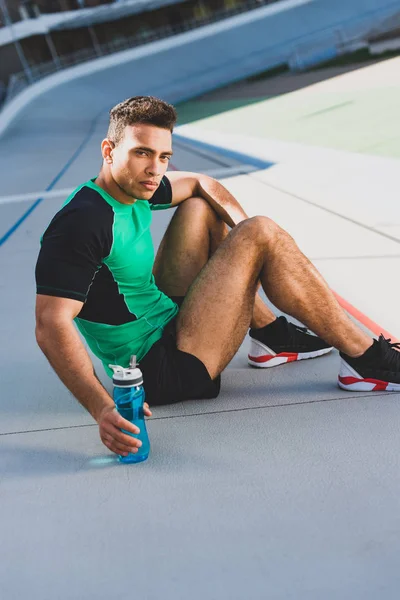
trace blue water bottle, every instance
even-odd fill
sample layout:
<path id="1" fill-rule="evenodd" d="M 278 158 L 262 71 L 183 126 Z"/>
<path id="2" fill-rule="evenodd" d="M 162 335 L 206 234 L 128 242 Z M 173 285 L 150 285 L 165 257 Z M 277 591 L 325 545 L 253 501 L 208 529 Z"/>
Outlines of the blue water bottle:
<path id="1" fill-rule="evenodd" d="M 142 373 L 136 365 L 136 356 L 131 356 L 130 365 L 127 369 L 117 365 L 108 365 L 113 371 L 113 379 L 114 389 L 113 396 L 116 407 L 120 415 L 141 429 L 139 434 L 133 434 L 125 430 L 121 430 L 125 433 L 141 440 L 142 444 L 137 453 L 130 453 L 126 456 L 119 456 L 119 460 L 124 463 L 136 463 L 141 462 L 147 459 L 150 451 L 150 444 L 144 417 L 144 408 L 145 392 L 143 386 L 143 378 Z"/>

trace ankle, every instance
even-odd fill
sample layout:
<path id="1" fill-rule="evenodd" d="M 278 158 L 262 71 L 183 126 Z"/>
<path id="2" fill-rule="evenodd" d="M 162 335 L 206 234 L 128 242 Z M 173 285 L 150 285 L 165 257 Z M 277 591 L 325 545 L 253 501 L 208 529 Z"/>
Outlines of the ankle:
<path id="1" fill-rule="evenodd" d="M 347 349 L 342 351 L 348 356 L 352 358 L 359 358 L 364 355 L 367 350 L 373 345 L 373 339 L 369 338 L 367 342 L 367 339 L 364 343 L 360 344 L 354 344 L 350 345 Z"/>
<path id="2" fill-rule="evenodd" d="M 250 327 L 252 329 L 262 329 L 267 326 L 273 323 L 277 320 L 277 317 L 273 316 L 271 317 L 264 317 L 254 318 L 251 320 Z"/>

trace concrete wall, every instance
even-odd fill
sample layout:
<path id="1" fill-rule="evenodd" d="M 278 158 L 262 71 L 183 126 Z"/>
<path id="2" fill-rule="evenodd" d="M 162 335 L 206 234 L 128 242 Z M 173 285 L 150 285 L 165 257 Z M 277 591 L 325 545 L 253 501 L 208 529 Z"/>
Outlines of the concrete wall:
<path id="1" fill-rule="evenodd" d="M 68 85 L 69 81 L 84 77 L 81 86 L 74 86 L 78 93 L 86 87 L 98 89 L 97 104 L 92 106 L 93 111 L 103 110 L 125 97 L 140 94 L 155 94 L 173 102 L 181 101 L 259 72 L 287 63 L 293 68 L 302 68 L 342 52 L 353 45 L 355 40 L 360 40 L 379 30 L 379 24 L 389 29 L 391 17 L 400 13 L 400 0 L 337 0 L 333 2 L 326 0 L 285 0 L 181 35 L 83 64 L 53 75 L 29 88 L 7 106 L 0 117 L 0 133 L 7 126 L 7 122 L 33 98 L 56 86 Z M 71 108 L 71 117 L 76 118 L 76 108 L 85 96 L 81 94 Z"/>

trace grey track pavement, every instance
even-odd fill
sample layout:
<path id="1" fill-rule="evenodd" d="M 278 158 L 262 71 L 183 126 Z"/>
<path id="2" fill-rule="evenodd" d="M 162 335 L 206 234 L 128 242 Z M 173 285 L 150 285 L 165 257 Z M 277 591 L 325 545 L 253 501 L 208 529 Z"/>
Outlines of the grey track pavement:
<path id="1" fill-rule="evenodd" d="M 1 374 L 0 427 L 0 487 L 1 513 L 0 588 L 6 600 L 35 599 L 86 600 L 133 595 L 145 599 L 283 599 L 397 600 L 399 583 L 399 443 L 400 394 L 349 394 L 336 387 L 339 358 L 336 352 L 323 358 L 266 370 L 249 369 L 246 362 L 247 340 L 222 376 L 223 388 L 218 400 L 199 400 L 154 409 L 154 417 L 147 422 L 152 446 L 149 460 L 137 466 L 122 465 L 101 445 L 96 424 L 63 387 L 36 346 L 34 335 L 34 268 L 41 234 L 64 197 L 45 198 L 0 247 Z M 95 124 L 90 98 L 96 94 L 94 82 L 51 91 L 25 111 L 22 119 L 7 131 L 1 146 L 2 196 L 44 191 L 60 175 L 52 190 L 70 189 L 97 173 L 100 162 L 99 144 L 107 123 L 103 114 Z M 204 156 L 182 144 L 175 145 L 174 167 L 196 171 L 236 167 L 234 161 L 213 155 Z M 35 201 L 0 201 L 0 237 L 6 233 Z M 155 214 L 153 234 L 157 246 L 172 212 L 164 211 Z M 97 372 L 110 392 L 112 386 L 95 359 Z M 68 167 L 81 144 L 86 144 Z M 82 88 L 86 95 L 79 106 Z"/>

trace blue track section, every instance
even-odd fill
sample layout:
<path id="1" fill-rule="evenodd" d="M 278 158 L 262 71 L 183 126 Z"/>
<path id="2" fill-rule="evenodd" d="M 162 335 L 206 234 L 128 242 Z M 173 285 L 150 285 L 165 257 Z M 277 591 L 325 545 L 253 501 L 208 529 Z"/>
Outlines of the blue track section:
<path id="1" fill-rule="evenodd" d="M 103 109 L 92 121 L 89 129 L 85 137 L 77 149 L 44 191 L 50 192 L 73 163 L 79 156 L 91 138 L 95 130 L 98 120 L 103 112 Z M 40 196 L 17 221 L 0 239 L 0 248 L 10 237 L 29 216 L 44 199 Z"/>
<path id="2" fill-rule="evenodd" d="M 234 160 L 246 165 L 250 165 L 261 170 L 266 169 L 274 165 L 275 163 L 257 158 L 253 156 L 224 148 L 220 146 L 203 142 L 182 136 L 179 134 L 174 134 L 174 139 L 187 143 L 195 147 L 213 152 Z"/>

